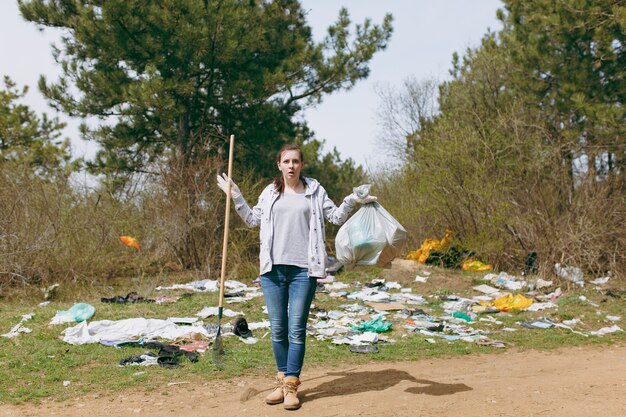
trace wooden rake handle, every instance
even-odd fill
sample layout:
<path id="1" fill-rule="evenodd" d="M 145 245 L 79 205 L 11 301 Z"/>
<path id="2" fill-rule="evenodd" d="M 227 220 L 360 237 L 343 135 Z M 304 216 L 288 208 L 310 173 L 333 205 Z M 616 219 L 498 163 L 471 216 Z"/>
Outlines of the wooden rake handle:
<path id="1" fill-rule="evenodd" d="M 225 210 L 225 219 L 224 228 L 223 245 L 221 265 L 220 287 L 219 298 L 219 305 L 220 310 L 223 308 L 224 296 L 226 268 L 227 251 L 229 228 L 231 194 L 231 185 L 233 165 L 234 145 L 234 135 L 230 136 L 228 167 L 228 178 L 230 179 L 227 184 L 227 196 Z"/>

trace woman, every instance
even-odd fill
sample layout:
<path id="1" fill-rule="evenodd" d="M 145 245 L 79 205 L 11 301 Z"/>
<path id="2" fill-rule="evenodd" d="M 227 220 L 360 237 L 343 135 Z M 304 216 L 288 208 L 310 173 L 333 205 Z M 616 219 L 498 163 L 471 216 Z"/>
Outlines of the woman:
<path id="1" fill-rule="evenodd" d="M 317 277 L 326 277 L 325 266 L 327 257 L 325 249 L 324 218 L 334 224 L 340 225 L 345 221 L 356 203 L 364 204 L 376 201 L 374 196 L 359 198 L 353 193 L 346 197 L 338 208 L 328 196 L 325 190 L 315 179 L 303 177 L 301 173 L 304 163 L 301 149 L 294 145 L 285 145 L 279 152 L 276 159 L 277 168 L 281 173 L 272 184 L 268 185 L 260 195 L 257 205 L 251 209 L 238 188 L 225 174 L 217 177 L 219 187 L 226 193 L 229 180 L 231 185 L 231 195 L 235 204 L 235 210 L 249 227 L 260 225 L 260 266 L 261 284 L 271 324 L 272 346 L 278 372 L 276 378 L 279 386 L 265 398 L 266 404 L 278 404 L 283 402 L 286 409 L 294 410 L 300 407 L 297 391 L 305 352 L 306 326 L 310 307 L 315 291 Z"/>

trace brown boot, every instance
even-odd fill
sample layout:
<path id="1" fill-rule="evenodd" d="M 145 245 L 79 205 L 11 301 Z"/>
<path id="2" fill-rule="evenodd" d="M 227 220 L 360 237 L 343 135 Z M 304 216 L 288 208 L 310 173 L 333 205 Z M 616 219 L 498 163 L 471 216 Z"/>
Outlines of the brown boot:
<path id="1" fill-rule="evenodd" d="M 276 387 L 270 394 L 266 396 L 265 401 L 268 404 L 273 405 L 278 404 L 283 402 L 284 398 L 284 393 L 283 389 L 284 385 L 284 372 L 278 372 L 275 378 Z"/>
<path id="2" fill-rule="evenodd" d="M 284 408 L 287 410 L 294 410 L 299 409 L 301 405 L 297 395 L 298 386 L 301 384 L 299 378 L 291 376 L 287 376 L 284 380 Z"/>

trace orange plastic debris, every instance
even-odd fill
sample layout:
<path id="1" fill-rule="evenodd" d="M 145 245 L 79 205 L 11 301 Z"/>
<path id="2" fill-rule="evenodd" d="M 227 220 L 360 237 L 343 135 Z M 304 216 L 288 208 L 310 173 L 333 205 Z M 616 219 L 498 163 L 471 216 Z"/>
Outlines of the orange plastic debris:
<path id="1" fill-rule="evenodd" d="M 121 242 L 125 245 L 136 249 L 137 250 L 141 250 L 141 248 L 139 242 L 134 237 L 128 236 L 120 236 L 119 238 Z"/>
<path id="2" fill-rule="evenodd" d="M 441 240 L 429 239 L 425 239 L 421 246 L 418 250 L 409 252 L 406 257 L 406 259 L 415 260 L 421 264 L 425 264 L 432 250 L 436 250 L 440 251 L 446 248 L 448 245 L 453 233 L 451 229 L 447 229 L 445 235 Z"/>

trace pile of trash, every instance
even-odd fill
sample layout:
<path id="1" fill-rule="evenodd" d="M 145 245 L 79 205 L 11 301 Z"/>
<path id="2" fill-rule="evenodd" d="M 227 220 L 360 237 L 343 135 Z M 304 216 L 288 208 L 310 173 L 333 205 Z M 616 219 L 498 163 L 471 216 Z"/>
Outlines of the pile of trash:
<path id="1" fill-rule="evenodd" d="M 527 316 L 515 321 L 516 326 L 508 327 L 501 320 L 515 311 L 540 312 L 558 309 L 557 302 L 564 292 L 555 283 L 538 277 L 516 276 L 505 272 L 495 273 L 488 272 L 484 275 L 481 284 L 472 286 L 474 293 L 470 298 L 453 294 L 424 296 L 398 282 L 375 278 L 369 282 L 339 283 L 332 274 L 319 280 L 316 291 L 318 302 L 311 307 L 307 332 L 310 336 L 337 346 L 345 346 L 355 353 L 372 354 L 378 352 L 380 344 L 395 343 L 396 339 L 418 334 L 427 343 L 454 343 L 458 341 L 499 348 L 506 347 L 505 337 L 497 337 L 523 328 L 532 329 L 562 328 L 584 337 L 600 336 L 624 330 L 617 324 L 622 320 L 620 316 L 605 315 L 604 319 L 610 325 L 591 331 L 580 318 L 560 321 L 546 316 L 531 320 Z M 92 320 L 97 308 L 85 303 L 79 303 L 66 310 L 57 311 L 49 325 L 73 323 L 62 331 L 62 341 L 74 345 L 97 343 L 117 347 L 133 347 L 149 350 L 141 354 L 128 356 L 119 362 L 120 366 L 148 366 L 177 367 L 186 357 L 192 364 L 198 360 L 198 355 L 209 349 L 217 333 L 217 325 L 205 320 L 218 314 L 218 307 L 203 307 L 192 317 L 171 317 L 163 319 L 129 318 L 121 320 Z M 222 325 L 220 334 L 224 337 L 237 337 L 242 343 L 253 344 L 269 335 L 269 319 L 247 323 L 243 309 L 224 308 L 222 314 L 234 321 Z M 240 303 L 262 296 L 258 280 L 253 281 L 253 286 L 229 279 L 226 283 L 226 301 L 233 304 Z M 178 290 L 191 291 L 182 295 L 164 296 L 170 300 L 177 300 L 199 292 L 218 292 L 218 282 L 213 280 L 200 280 L 185 284 L 157 287 L 158 291 Z M 135 292 L 124 295 L 100 299 L 104 303 L 124 304 L 141 302 L 156 303 L 156 299 L 145 299 Z M 584 277 L 575 269 L 558 266 L 555 271 L 563 278 L 584 286 Z M 23 324 L 33 317 L 32 313 L 27 315 L 7 333 L 1 336 L 11 338 L 32 331 Z M 426 269 L 417 275 L 415 281 L 426 282 L 431 274 Z M 321 306 L 326 298 L 337 300 L 336 307 L 326 309 Z M 597 286 L 605 285 L 611 277 L 603 277 L 588 282 Z M 598 305 L 581 295 L 578 300 L 599 309 Z M 334 263 L 333 274 L 340 270 L 342 265 Z M 253 335 L 258 329 L 260 337 Z"/>

